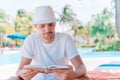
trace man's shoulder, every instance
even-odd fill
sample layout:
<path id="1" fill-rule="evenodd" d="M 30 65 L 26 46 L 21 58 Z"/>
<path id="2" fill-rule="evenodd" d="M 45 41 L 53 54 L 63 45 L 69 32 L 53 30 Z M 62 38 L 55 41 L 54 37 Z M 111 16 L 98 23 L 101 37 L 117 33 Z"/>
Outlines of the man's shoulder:
<path id="1" fill-rule="evenodd" d="M 68 39 L 72 37 L 68 34 L 66 33 L 56 33 L 56 37 L 60 39 Z"/>
<path id="2" fill-rule="evenodd" d="M 69 37 L 70 35 L 66 33 L 61 33 L 59 32 L 55 34 L 59 37 Z"/>

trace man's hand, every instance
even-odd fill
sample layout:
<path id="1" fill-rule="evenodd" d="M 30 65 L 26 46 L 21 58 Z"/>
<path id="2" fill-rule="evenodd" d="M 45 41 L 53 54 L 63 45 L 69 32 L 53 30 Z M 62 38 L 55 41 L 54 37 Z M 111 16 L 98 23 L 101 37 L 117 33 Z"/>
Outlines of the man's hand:
<path id="1" fill-rule="evenodd" d="M 39 72 L 36 70 L 27 70 L 23 69 L 19 72 L 18 76 L 25 80 L 31 80 L 31 78 L 32 78 Z"/>

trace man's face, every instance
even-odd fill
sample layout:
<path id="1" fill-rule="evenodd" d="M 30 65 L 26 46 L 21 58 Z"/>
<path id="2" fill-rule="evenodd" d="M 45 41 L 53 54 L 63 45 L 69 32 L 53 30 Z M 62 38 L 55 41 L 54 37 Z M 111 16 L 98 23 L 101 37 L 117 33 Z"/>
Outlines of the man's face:
<path id="1" fill-rule="evenodd" d="M 56 23 L 54 22 L 51 23 L 39 24 L 38 24 L 35 26 L 38 31 L 39 31 L 42 38 L 46 40 L 51 40 L 54 36 Z"/>

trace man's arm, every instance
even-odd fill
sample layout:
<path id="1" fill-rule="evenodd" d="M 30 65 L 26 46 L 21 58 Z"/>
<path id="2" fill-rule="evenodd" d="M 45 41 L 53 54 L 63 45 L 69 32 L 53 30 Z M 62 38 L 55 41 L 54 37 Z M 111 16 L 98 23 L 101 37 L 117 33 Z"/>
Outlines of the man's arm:
<path id="1" fill-rule="evenodd" d="M 72 63 L 75 69 L 75 73 L 73 77 L 73 79 L 76 79 L 81 78 L 86 75 L 87 71 L 85 66 L 80 56 L 78 54 L 77 56 L 72 59 L 71 58 L 71 63 Z"/>
<path id="2" fill-rule="evenodd" d="M 56 69 L 54 70 L 53 68 L 52 72 L 57 76 L 61 79 L 59 80 L 89 80 L 87 76 L 86 75 L 87 72 L 85 67 L 79 55 L 77 56 L 72 59 L 71 60 L 72 63 L 75 69 L 74 71 L 72 67 L 72 66 L 68 65 L 70 67 L 72 68 L 70 68 L 67 70 L 60 69 Z"/>
<path id="3" fill-rule="evenodd" d="M 39 72 L 35 70 L 25 70 L 23 67 L 26 65 L 31 63 L 32 59 L 27 58 L 23 57 L 22 56 L 20 64 L 16 73 L 17 73 L 17 77 L 22 80 L 30 80 Z"/>
<path id="4" fill-rule="evenodd" d="M 27 59 L 29 58 L 22 57 L 18 68 L 16 74 L 19 75 L 19 73 L 25 65 L 30 64 L 32 60 L 33 59 Z"/>

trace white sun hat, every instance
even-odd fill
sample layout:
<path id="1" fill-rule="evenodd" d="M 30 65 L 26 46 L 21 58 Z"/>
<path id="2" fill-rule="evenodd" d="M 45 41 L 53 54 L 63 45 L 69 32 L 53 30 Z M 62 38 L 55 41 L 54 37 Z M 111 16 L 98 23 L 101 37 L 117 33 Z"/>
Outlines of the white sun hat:
<path id="1" fill-rule="evenodd" d="M 53 7 L 47 6 L 40 6 L 36 8 L 34 14 L 32 24 L 42 24 L 47 23 L 56 22 L 60 20 L 57 18 L 55 18 L 54 12 L 52 8 Z"/>

